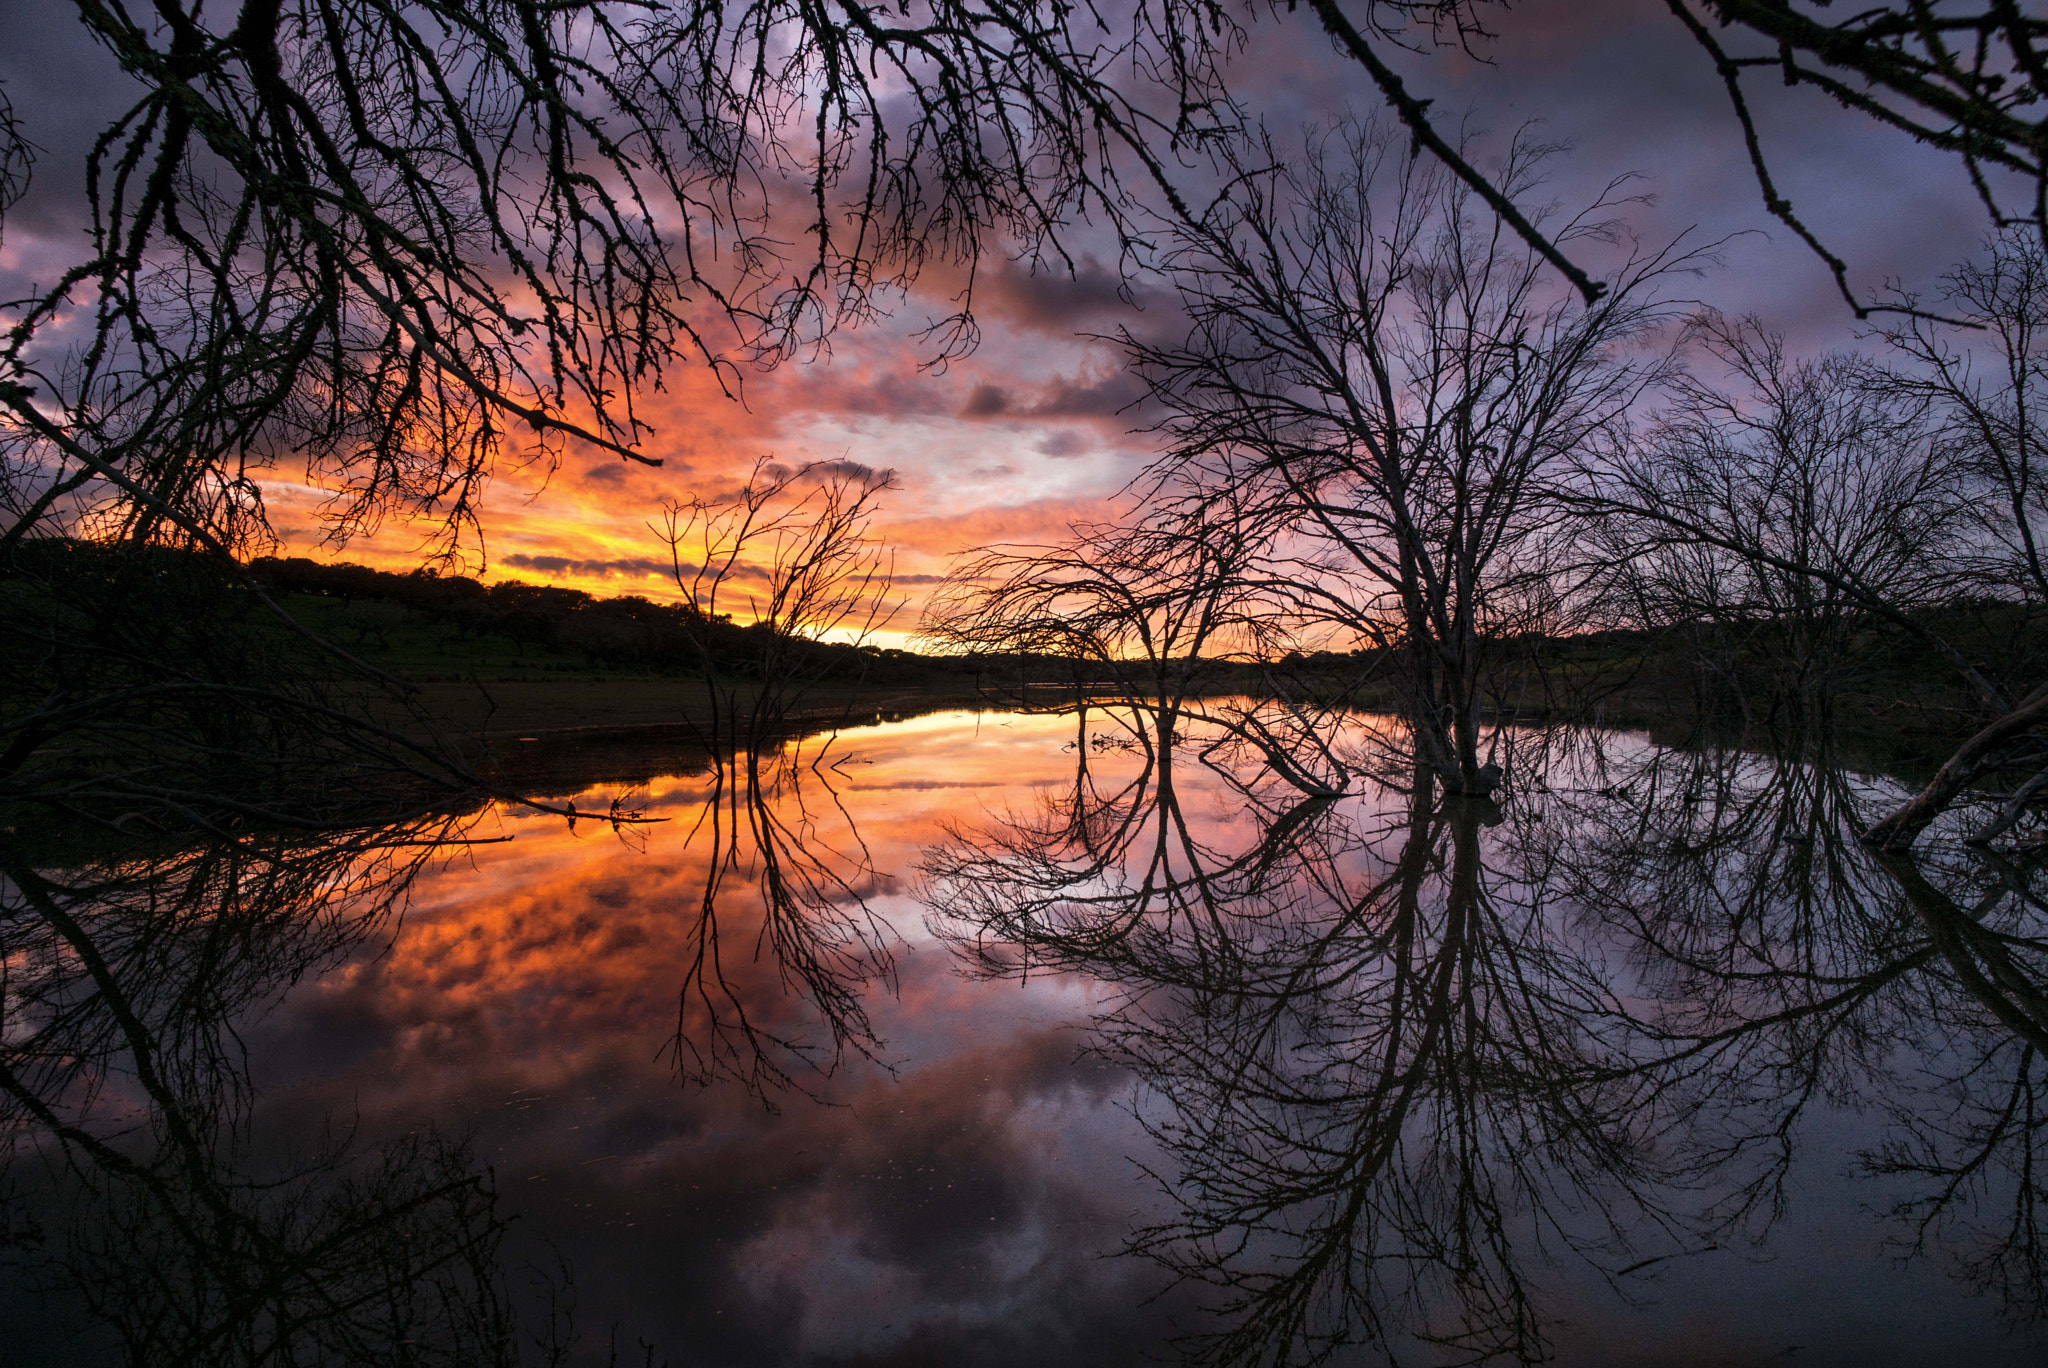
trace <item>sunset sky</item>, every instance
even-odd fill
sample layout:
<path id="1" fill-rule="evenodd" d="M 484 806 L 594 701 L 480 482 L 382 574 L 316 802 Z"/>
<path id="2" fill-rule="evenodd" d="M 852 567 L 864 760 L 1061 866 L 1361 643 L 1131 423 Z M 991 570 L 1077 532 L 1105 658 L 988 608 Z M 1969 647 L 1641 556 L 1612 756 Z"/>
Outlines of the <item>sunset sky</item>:
<path id="1" fill-rule="evenodd" d="M 881 530 L 898 548 L 898 574 L 911 606 L 954 553 L 998 542 L 1054 539 L 1070 520 L 1100 518 L 1151 450 L 1116 346 L 1084 335 L 1174 326 L 1171 296 L 1140 279 L 1124 299 L 1108 242 L 1084 224 L 1069 239 L 1080 267 L 1076 279 L 1003 261 L 983 267 L 976 301 L 984 341 L 971 356 L 934 371 L 919 329 L 950 310 L 957 277 L 930 277 L 885 320 L 833 338 L 828 355 L 745 376 L 742 398 L 727 398 L 701 364 L 683 358 L 644 407 L 656 430 L 646 447 L 659 470 L 575 452 L 545 481 L 534 471 L 502 470 L 485 506 L 485 576 L 663 596 L 664 550 L 648 526 L 663 499 L 729 488 L 756 459 L 848 461 L 897 473 Z M 1472 128 L 1507 131 L 1530 119 L 1573 149 L 1556 164 L 1559 200 L 1581 202 L 1613 175 L 1637 170 L 1656 203 L 1633 213 L 1635 231 L 1653 245 L 1691 229 L 1701 241 L 1730 236 L 1719 271 L 1687 286 L 1725 312 L 1755 311 L 1809 352 L 1852 343 L 1855 324 L 1820 263 L 1765 215 L 1714 71 L 1661 4 L 1640 0 L 1538 0 L 1500 16 L 1490 67 L 1445 49 L 1406 62 L 1411 79 L 1447 123 L 1469 109 Z M 1832 109 L 1811 92 L 1774 90 L 1767 81 L 1756 87 L 1778 178 L 1870 291 L 1891 280 L 1922 289 L 1981 239 L 1985 223 L 1959 165 Z M 10 292 L 77 256 L 84 151 L 119 99 L 111 61 L 83 38 L 67 3 L 11 0 L 0 78 L 41 151 L 31 198 L 11 214 L 0 269 Z M 1304 20 L 1266 17 L 1255 23 L 1235 80 L 1245 104 L 1279 134 L 1379 108 L 1370 84 Z M 403 569 L 417 563 L 420 529 L 394 524 L 338 548 L 317 543 L 318 492 L 280 478 L 267 491 L 285 549 Z"/>

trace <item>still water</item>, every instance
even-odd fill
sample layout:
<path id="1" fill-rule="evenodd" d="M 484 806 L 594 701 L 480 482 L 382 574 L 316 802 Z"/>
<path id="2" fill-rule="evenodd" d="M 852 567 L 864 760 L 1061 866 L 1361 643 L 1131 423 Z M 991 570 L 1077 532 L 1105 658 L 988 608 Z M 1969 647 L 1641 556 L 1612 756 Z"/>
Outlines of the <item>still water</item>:
<path id="1" fill-rule="evenodd" d="M 414 816 L 375 831 L 8 873 L 0 1113 L 9 1141 L 0 1309 L 7 1363 L 1125 1364 L 1146 1361 L 1653 1364 L 2039 1364 L 2048 1302 L 2048 915 L 2035 855 L 1976 853 L 1937 830 L 1912 860 L 1874 857 L 1852 835 L 1892 790 L 1829 766 L 1660 748 L 1627 733 L 1505 734 L 1511 785 L 1497 805 L 1419 796 L 1390 723 L 1362 717 L 1332 746 L 1283 783 L 1246 730 L 1095 707 L 1083 713 L 945 713 L 806 738 L 753 758 L 554 756 L 560 814 L 507 807 Z"/>

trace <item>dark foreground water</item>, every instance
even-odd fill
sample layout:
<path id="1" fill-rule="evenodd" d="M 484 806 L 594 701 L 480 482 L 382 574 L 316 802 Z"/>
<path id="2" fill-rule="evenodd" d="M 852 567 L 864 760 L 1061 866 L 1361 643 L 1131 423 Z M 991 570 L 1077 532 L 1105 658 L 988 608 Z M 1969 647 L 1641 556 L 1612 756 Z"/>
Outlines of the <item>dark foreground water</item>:
<path id="1" fill-rule="evenodd" d="M 2048 1361 L 2048 917 L 2036 855 L 1976 853 L 1937 832 L 1913 860 L 1873 857 L 1852 836 L 1889 790 L 1826 767 L 1655 748 L 1637 735 L 1518 736 L 1499 806 L 1420 797 L 1371 718 L 1304 769 L 1346 780 L 1343 797 L 1307 797 L 1217 727 L 1094 710 L 1085 716 L 944 714 L 845 732 L 724 766 L 680 758 L 645 786 L 575 792 L 579 820 L 494 807 L 336 837 L 183 851 L 81 870 L 15 870 L 5 882 L 0 1098 L 9 1161 L 0 1229 L 0 1359 L 11 1364 L 1124 1364 L 1144 1361 L 1657 1364 L 2032 1364 Z"/>

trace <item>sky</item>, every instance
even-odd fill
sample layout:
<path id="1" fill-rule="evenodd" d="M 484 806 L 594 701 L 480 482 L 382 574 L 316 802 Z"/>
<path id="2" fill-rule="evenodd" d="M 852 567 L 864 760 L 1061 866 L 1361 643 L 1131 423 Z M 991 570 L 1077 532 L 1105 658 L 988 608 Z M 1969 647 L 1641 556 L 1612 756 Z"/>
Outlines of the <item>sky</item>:
<path id="1" fill-rule="evenodd" d="M 877 530 L 894 546 L 907 623 L 955 554 L 999 543 L 1056 540 L 1069 523 L 1112 516 L 1116 496 L 1155 450 L 1135 384 L 1107 333 L 1172 327 L 1174 301 L 1155 284 L 1120 281 L 1103 235 L 1082 224 L 1070 237 L 1078 270 L 1070 277 L 1002 260 L 982 268 L 976 306 L 983 342 L 972 355 L 935 368 L 919 330 L 951 309 L 952 280 L 931 279 L 897 302 L 890 317 L 835 335 L 826 354 L 745 376 L 738 399 L 728 397 L 701 366 L 684 359 L 643 406 L 655 429 L 644 448 L 664 463 L 655 469 L 574 451 L 553 471 L 502 469 L 484 505 L 482 557 L 466 567 L 488 580 L 515 578 L 612 594 L 674 595 L 653 523 L 664 501 L 732 489 L 756 460 L 848 462 L 896 476 Z M 1718 269 L 1685 285 L 1703 302 L 1730 313 L 1755 312 L 1807 353 L 1853 344 L 1856 324 L 1821 263 L 1765 214 L 1719 80 L 1662 3 L 1645 0 L 1533 0 L 1498 15 L 1482 62 L 1451 49 L 1403 57 L 1402 68 L 1442 121 L 1498 134 L 1534 120 L 1541 136 L 1570 145 L 1555 165 L 1554 193 L 1565 204 L 1584 200 L 1614 176 L 1635 172 L 1654 202 L 1630 210 L 1630 226 L 1643 242 L 1724 240 Z M 1892 282 L 1923 290 L 1981 240 L 1986 223 L 1958 164 L 1828 106 L 1820 96 L 1759 83 L 1754 92 L 1777 177 L 1869 292 Z M 0 79 L 41 154 L 31 197 L 11 214 L 0 250 L 0 279 L 11 286 L 75 257 L 84 150 L 117 101 L 123 78 L 80 33 L 68 0 L 0 0 L 10 41 L 0 47 Z M 1380 107 L 1363 71 L 1338 56 L 1302 13 L 1256 21 L 1232 79 L 1245 107 L 1281 135 Z M 404 569 L 419 563 L 422 529 L 391 522 L 340 547 L 320 541 L 320 492 L 289 481 L 287 469 L 265 491 L 284 551 Z"/>

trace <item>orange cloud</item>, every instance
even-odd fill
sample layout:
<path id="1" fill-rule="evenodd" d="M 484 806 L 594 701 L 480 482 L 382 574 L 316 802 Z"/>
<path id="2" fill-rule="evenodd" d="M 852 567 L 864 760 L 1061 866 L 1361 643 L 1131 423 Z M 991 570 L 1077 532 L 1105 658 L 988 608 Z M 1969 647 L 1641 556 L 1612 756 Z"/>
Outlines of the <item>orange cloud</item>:
<path id="1" fill-rule="evenodd" d="M 846 471 L 891 470 L 899 486 L 885 498 L 877 531 L 893 548 L 907 627 L 955 553 L 998 542 L 1056 539 L 1070 520 L 1098 518 L 1148 453 L 1123 410 L 1142 393 L 1110 348 L 1072 336 L 1070 327 L 1126 306 L 1100 268 L 1088 267 L 1078 282 L 1031 276 L 1016 267 L 992 273 L 983 294 L 990 311 L 984 346 L 975 356 L 941 371 L 921 367 L 930 352 L 917 335 L 916 308 L 836 339 L 830 354 L 744 375 L 739 400 L 728 396 L 707 368 L 680 358 L 660 389 L 640 397 L 639 411 L 653 431 L 642 447 L 661 467 L 573 450 L 552 468 L 507 466 L 484 495 L 481 540 L 461 568 L 490 580 L 517 578 L 607 595 L 629 593 L 673 600 L 667 551 L 654 527 L 664 502 L 737 490 L 758 459 L 824 463 Z M 321 491 L 279 480 L 266 491 L 286 551 L 404 571 L 418 565 L 434 528 L 395 520 L 337 546 L 322 541 Z"/>

